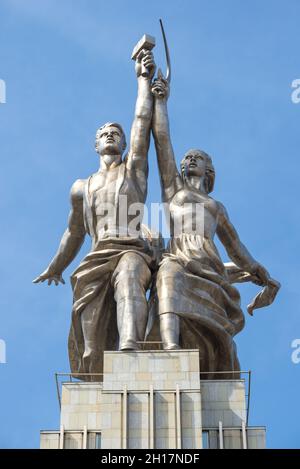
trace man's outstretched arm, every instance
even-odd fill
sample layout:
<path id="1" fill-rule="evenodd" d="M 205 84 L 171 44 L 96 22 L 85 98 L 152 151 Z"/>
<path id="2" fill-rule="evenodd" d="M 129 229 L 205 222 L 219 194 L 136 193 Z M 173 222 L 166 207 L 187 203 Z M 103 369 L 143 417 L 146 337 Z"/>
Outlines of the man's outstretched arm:
<path id="1" fill-rule="evenodd" d="M 132 125 L 130 139 L 130 146 L 127 158 L 127 164 L 128 168 L 133 169 L 133 168 L 144 171 L 147 171 L 148 166 L 147 161 L 147 156 L 149 148 L 150 138 L 150 132 L 153 108 L 153 98 L 150 87 L 152 78 L 155 72 L 155 64 L 152 52 L 151 51 L 141 52 L 136 61 L 136 70 L 138 86 L 138 92 L 133 123 Z M 148 77 L 142 76 L 142 64 L 148 71 Z"/>
<path id="2" fill-rule="evenodd" d="M 68 222 L 68 226 L 62 238 L 57 252 L 47 269 L 32 282 L 35 283 L 42 282 L 48 279 L 48 285 L 51 285 L 52 281 L 58 286 L 58 282 L 65 283 L 62 277 L 62 273 L 75 257 L 80 249 L 83 243 L 85 235 L 85 230 L 83 218 L 83 194 L 84 180 L 78 180 L 73 185 L 71 189 L 71 209 Z"/>
<path id="3" fill-rule="evenodd" d="M 218 203 L 219 207 L 217 234 L 220 240 L 224 246 L 230 259 L 240 268 L 259 279 L 262 285 L 266 285 L 270 278 L 268 271 L 258 262 L 253 258 L 240 239 L 237 232 L 231 222 L 224 206 L 220 203 Z"/>
<path id="4" fill-rule="evenodd" d="M 180 175 L 177 169 L 170 134 L 169 122 L 167 106 L 167 101 L 169 94 L 169 87 L 167 81 L 160 76 L 154 82 L 152 88 L 152 92 L 154 96 L 154 107 L 152 125 L 152 129 L 156 150 L 160 175 L 162 188 L 163 200 L 169 200 L 176 193 L 182 184 Z"/>

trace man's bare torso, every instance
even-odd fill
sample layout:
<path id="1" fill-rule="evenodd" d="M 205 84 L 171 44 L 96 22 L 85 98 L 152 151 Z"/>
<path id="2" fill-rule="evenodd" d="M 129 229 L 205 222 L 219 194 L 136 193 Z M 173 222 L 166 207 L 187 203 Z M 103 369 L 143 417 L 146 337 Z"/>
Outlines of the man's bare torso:
<path id="1" fill-rule="evenodd" d="M 142 173 L 138 175 L 135 171 L 131 171 L 131 177 L 121 181 L 120 165 L 106 170 L 102 170 L 92 175 L 88 182 L 88 189 L 89 199 L 95 222 L 94 228 L 97 234 L 97 239 L 104 239 L 109 237 L 122 236 L 128 236 L 128 230 L 130 223 L 136 215 L 135 213 L 129 215 L 130 207 L 137 202 L 143 206 L 145 196 L 145 192 L 142 190 L 144 181 L 147 176 Z M 116 198 L 120 189 L 120 183 L 122 187 L 122 193 L 116 201 Z"/>

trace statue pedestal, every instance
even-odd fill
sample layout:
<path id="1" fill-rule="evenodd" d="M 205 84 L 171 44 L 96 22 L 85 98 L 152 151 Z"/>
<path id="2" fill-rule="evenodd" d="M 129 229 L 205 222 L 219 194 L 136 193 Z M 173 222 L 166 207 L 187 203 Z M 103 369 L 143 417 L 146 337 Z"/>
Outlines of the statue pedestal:
<path id="1" fill-rule="evenodd" d="M 261 427 L 246 427 L 246 397 L 244 380 L 200 380 L 199 359 L 199 350 L 167 351 L 105 352 L 103 381 L 90 383 L 74 381 L 63 382 L 61 396 L 61 422 L 59 431 L 41 431 L 41 448 L 56 448 L 149 449 L 182 449 L 221 448 L 265 448 L 265 429 Z"/>

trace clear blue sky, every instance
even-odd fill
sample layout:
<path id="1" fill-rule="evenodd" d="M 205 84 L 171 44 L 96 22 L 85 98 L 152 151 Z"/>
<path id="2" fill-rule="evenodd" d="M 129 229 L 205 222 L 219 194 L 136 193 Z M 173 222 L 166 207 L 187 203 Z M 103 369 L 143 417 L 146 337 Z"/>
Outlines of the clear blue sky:
<path id="1" fill-rule="evenodd" d="M 0 364 L 0 448 L 39 447 L 39 429 L 57 429 L 60 421 L 53 375 L 57 371 L 68 371 L 67 343 L 72 297 L 69 281 L 63 286 L 32 285 L 31 281 L 47 266 L 55 251 L 66 224 L 69 207 L 69 189 L 75 179 L 88 176 L 97 169 L 98 161 L 93 147 L 96 128 L 110 119 L 120 122 L 129 134 L 136 95 L 134 65 L 130 58 L 132 48 L 144 32 L 157 37 L 156 57 L 159 64 L 165 67 L 158 17 L 163 17 L 172 55 L 173 75 L 169 106 L 173 143 L 178 161 L 188 148 L 200 147 L 212 155 L 216 171 L 215 197 L 225 205 L 243 241 L 252 253 L 283 285 L 275 305 L 255 312 L 254 317 L 246 316 L 246 328 L 237 338 L 241 367 L 253 371 L 250 424 L 267 426 L 268 447 L 300 447 L 299 422 L 299 386 L 300 366 L 291 362 L 291 341 L 300 337 L 299 248 L 299 190 L 300 106 L 291 102 L 291 81 L 300 77 L 299 36 L 300 3 L 296 0 L 204 0 L 140 1 L 0 0 L 0 79 L 4 79 L 7 87 L 7 103 L 0 105 L 1 199 L 1 258 L 0 337 L 7 343 L 7 364 Z M 159 182 L 154 150 L 151 144 L 148 202 L 160 200 Z M 244 308 L 257 291 L 256 286 L 242 286 Z M 89 247 L 87 242 L 76 260 L 64 274 L 66 281 Z"/>

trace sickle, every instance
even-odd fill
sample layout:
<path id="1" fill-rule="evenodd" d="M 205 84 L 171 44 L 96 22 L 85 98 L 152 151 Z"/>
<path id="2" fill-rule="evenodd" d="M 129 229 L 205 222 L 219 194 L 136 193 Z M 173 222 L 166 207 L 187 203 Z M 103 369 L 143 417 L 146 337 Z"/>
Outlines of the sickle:
<path id="1" fill-rule="evenodd" d="M 166 79 L 168 82 L 169 84 L 171 80 L 171 66 L 169 50 L 168 46 L 164 29 L 163 24 L 161 19 L 159 19 L 160 24 L 163 38 L 165 50 L 167 66 Z"/>

